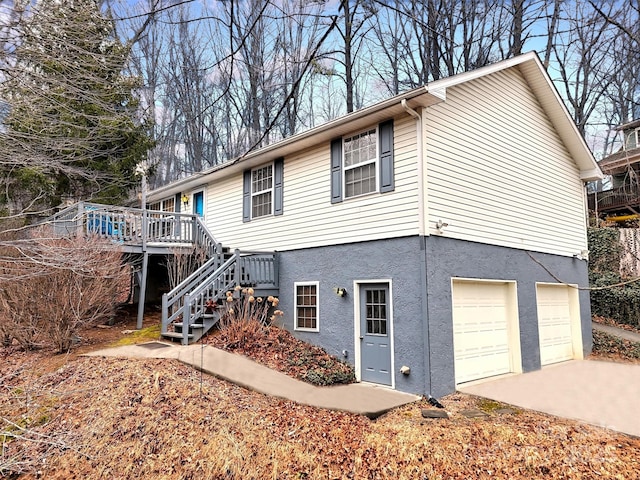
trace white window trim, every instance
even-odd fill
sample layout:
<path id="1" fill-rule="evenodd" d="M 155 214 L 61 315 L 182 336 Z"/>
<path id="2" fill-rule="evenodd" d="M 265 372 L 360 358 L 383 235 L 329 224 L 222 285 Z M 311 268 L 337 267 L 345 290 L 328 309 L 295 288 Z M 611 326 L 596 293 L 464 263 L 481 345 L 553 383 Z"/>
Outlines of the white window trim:
<path id="1" fill-rule="evenodd" d="M 250 178 L 250 219 L 258 219 L 274 215 L 275 187 L 275 166 L 274 162 L 271 162 L 251 169 Z M 254 171 L 260 170 L 265 168 L 271 166 L 271 174 L 272 182 L 271 188 L 256 192 L 254 192 L 253 187 L 253 175 Z M 254 217 L 253 212 L 253 205 L 254 197 L 267 192 L 271 192 L 271 200 L 270 213 Z"/>
<path id="2" fill-rule="evenodd" d="M 320 328 L 320 313 L 319 290 L 319 281 L 308 281 L 306 282 L 294 282 L 294 330 L 297 331 L 315 332 L 319 332 Z M 316 286 L 316 303 L 315 307 L 316 311 L 316 328 L 306 328 L 298 327 L 298 313 L 297 294 L 297 290 L 299 286 Z"/>
<path id="3" fill-rule="evenodd" d="M 159 209 L 153 211 L 159 211 L 171 213 L 175 213 L 175 198 L 173 197 L 167 197 L 147 204 L 150 206 L 157 204 L 159 205 Z M 164 203 L 171 200 L 173 200 L 174 204 L 174 210 L 171 211 L 167 211 Z M 149 208 L 147 209 L 151 210 L 153 209 Z"/>
<path id="4" fill-rule="evenodd" d="M 629 133 L 624 136 L 624 149 L 627 150 L 633 150 L 639 148 L 640 148 L 640 128 L 637 128 L 630 131 L 629 132 Z M 629 139 L 632 136 L 636 137 L 635 138 L 635 147 L 628 147 Z"/>
<path id="5" fill-rule="evenodd" d="M 341 179 L 342 183 L 343 199 L 347 200 L 377 193 L 380 191 L 380 177 L 379 173 L 380 151 L 379 128 L 377 124 L 375 127 L 367 128 L 342 137 L 342 166 Z M 346 163 L 345 140 L 361 134 L 370 132 L 375 131 L 375 143 L 376 151 L 375 158 L 372 160 L 347 167 Z M 364 193 L 357 195 L 347 196 L 346 179 L 346 172 L 372 163 L 375 165 L 375 181 L 376 185 L 374 191 Z"/>

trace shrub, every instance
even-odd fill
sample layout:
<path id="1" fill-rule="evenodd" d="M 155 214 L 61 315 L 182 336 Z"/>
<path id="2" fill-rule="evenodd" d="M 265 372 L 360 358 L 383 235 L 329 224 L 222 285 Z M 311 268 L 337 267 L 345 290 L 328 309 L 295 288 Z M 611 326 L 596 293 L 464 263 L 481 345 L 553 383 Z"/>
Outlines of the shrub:
<path id="1" fill-rule="evenodd" d="M 264 329 L 278 316 L 282 315 L 282 311 L 276 309 L 279 302 L 278 298 L 270 296 L 266 298 L 254 296 L 255 291 L 251 288 L 244 288 L 237 286 L 234 291 L 227 291 L 224 308 L 224 312 L 220 321 L 220 328 L 225 336 L 228 347 L 233 348 L 243 348 L 250 343 L 259 341 L 264 335 Z"/>
<path id="2" fill-rule="evenodd" d="M 0 332 L 6 341 L 10 337 L 16 340 L 25 350 L 47 345 L 53 346 L 60 352 L 68 351 L 81 327 L 109 319 L 115 314 L 118 296 L 129 286 L 129 268 L 122 264 L 120 249 L 107 240 L 96 237 L 81 238 L 55 238 L 48 229 L 39 228 L 27 238 L 14 242 L 11 248 L 5 247 L 0 263 L 0 304 L 2 308 L 0 315 Z"/>
<path id="3" fill-rule="evenodd" d="M 612 228 L 589 228 L 588 232 L 589 246 L 589 277 L 591 287 L 607 287 L 623 282 L 620 272 L 620 255 L 622 250 L 619 240 L 619 230 Z M 592 314 L 615 319 L 617 322 L 633 325 L 640 325 L 640 285 L 637 281 L 625 285 L 601 289 L 592 290 L 590 295 Z"/>

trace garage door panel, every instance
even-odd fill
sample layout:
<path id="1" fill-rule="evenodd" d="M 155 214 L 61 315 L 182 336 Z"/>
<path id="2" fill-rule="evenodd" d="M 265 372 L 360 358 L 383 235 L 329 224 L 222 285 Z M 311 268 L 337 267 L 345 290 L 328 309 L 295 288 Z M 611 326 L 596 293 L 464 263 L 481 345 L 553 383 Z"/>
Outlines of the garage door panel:
<path id="1" fill-rule="evenodd" d="M 453 322 L 455 373 L 457 384 L 482 378 L 512 372 L 512 354 L 510 347 L 509 311 L 513 311 L 510 307 L 509 284 L 500 282 L 453 281 Z"/>
<path id="2" fill-rule="evenodd" d="M 540 350 L 541 364 L 546 365 L 572 359 L 574 358 L 572 323 L 570 303 L 570 294 L 569 287 L 562 285 L 537 285 L 538 326 L 540 341 Z"/>

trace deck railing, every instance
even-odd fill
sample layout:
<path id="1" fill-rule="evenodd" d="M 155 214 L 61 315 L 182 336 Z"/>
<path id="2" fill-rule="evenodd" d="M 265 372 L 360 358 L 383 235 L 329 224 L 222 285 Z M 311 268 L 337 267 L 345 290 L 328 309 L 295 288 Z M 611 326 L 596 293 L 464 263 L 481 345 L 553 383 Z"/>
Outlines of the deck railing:
<path id="1" fill-rule="evenodd" d="M 634 207 L 640 206 L 640 189 L 627 186 L 621 187 L 606 191 L 591 193 L 588 196 L 588 208 L 591 210 L 595 210 L 602 212 L 619 209 L 629 206 Z"/>
<path id="2" fill-rule="evenodd" d="M 198 215 L 173 212 L 158 211 L 106 205 L 84 202 L 68 207 L 49 218 L 47 222 L 53 229 L 56 234 L 65 236 L 72 235 L 93 234 L 129 245 L 143 245 L 154 244 L 173 245 L 186 244 L 203 246 L 211 256 L 218 251 L 218 244 Z"/>

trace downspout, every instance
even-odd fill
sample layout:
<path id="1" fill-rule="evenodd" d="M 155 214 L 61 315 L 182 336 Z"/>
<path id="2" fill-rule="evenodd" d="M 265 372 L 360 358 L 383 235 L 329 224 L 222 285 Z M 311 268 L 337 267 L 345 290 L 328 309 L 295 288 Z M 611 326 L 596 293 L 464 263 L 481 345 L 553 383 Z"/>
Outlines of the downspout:
<path id="1" fill-rule="evenodd" d="M 433 391 L 432 380 L 432 369 L 430 339 L 428 308 L 427 255 L 427 249 L 425 232 L 424 203 L 425 194 L 424 187 L 423 129 L 422 116 L 417 112 L 408 106 L 405 98 L 400 102 L 406 112 L 416 119 L 416 125 L 418 192 L 419 237 L 420 247 L 419 258 L 420 268 L 421 304 L 423 323 L 423 344 L 426 350 L 425 355 L 425 386 L 429 393 Z"/>
<path id="2" fill-rule="evenodd" d="M 402 99 L 401 104 L 406 112 L 416 119 L 417 164 L 418 188 L 418 232 L 421 237 L 425 235 L 424 203 L 424 199 L 423 158 L 423 134 L 422 116 L 408 105 L 406 99 Z"/>

